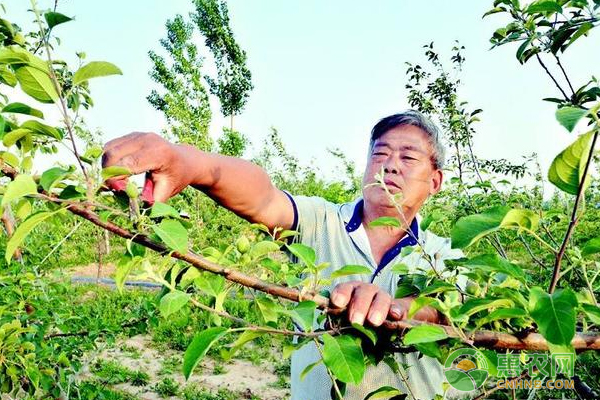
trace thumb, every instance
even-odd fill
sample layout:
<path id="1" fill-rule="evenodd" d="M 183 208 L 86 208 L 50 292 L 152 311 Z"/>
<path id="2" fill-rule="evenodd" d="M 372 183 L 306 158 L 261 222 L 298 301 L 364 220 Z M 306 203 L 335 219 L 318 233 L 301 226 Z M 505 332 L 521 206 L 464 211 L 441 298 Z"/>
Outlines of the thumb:
<path id="1" fill-rule="evenodd" d="M 171 197 L 172 191 L 172 185 L 168 179 L 159 179 L 153 179 L 153 189 L 152 193 L 154 202 L 161 202 L 165 203 Z"/>

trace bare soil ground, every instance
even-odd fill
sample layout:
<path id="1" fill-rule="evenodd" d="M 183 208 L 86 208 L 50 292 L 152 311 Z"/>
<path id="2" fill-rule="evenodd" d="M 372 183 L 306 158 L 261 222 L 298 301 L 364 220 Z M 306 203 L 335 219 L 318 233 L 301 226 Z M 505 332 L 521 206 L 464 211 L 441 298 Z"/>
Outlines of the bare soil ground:
<path id="1" fill-rule="evenodd" d="M 154 385 L 159 382 L 166 376 L 178 382 L 181 388 L 191 385 L 208 389 L 214 392 L 221 388 L 225 388 L 231 391 L 243 393 L 245 398 L 249 398 L 253 395 L 263 400 L 283 400 L 289 398 L 289 389 L 274 387 L 277 377 L 266 365 L 258 366 L 243 360 L 234 360 L 224 365 L 225 369 L 224 373 L 214 375 L 213 370 L 216 363 L 208 357 L 198 366 L 190 379 L 186 382 L 181 370 L 182 353 L 171 350 L 159 350 L 153 347 L 151 339 L 148 335 L 138 335 L 117 343 L 113 347 L 107 348 L 98 353 L 80 373 L 79 379 L 83 380 L 95 377 L 89 367 L 97 359 L 118 361 L 122 365 L 133 370 L 139 370 L 147 373 L 150 377 L 150 383 L 140 388 L 127 383 L 116 385 L 112 388 L 130 393 L 143 400 L 155 400 L 162 399 L 153 389 Z M 164 365 L 167 360 L 179 361 L 175 369 L 168 369 L 168 375 L 164 375 Z M 170 397 L 171 400 L 179 397 Z"/>

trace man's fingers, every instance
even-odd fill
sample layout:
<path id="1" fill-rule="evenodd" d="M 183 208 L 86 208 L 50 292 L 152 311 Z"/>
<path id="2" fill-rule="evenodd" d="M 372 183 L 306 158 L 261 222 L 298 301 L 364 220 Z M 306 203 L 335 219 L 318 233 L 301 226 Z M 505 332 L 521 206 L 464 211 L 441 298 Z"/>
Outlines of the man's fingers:
<path id="1" fill-rule="evenodd" d="M 107 179 L 105 183 L 108 188 L 115 191 L 124 191 L 126 188 L 128 182 L 128 178 L 109 178 L 111 179 Z"/>
<path id="2" fill-rule="evenodd" d="M 361 284 L 361 282 L 354 281 L 352 282 L 342 283 L 336 286 L 332 292 L 330 299 L 332 304 L 336 307 L 341 308 L 345 308 L 348 304 L 352 296 L 354 289 L 357 285 Z"/>
<path id="3" fill-rule="evenodd" d="M 153 205 L 155 201 L 154 192 L 154 183 L 150 174 L 146 174 L 145 180 L 141 195 L 142 200 L 150 205 Z"/>
<path id="4" fill-rule="evenodd" d="M 377 286 L 370 284 L 363 284 L 359 285 L 354 289 L 351 300 L 348 307 L 348 317 L 351 323 L 363 324 L 368 313 L 372 302 L 379 289 Z"/>
<path id="5" fill-rule="evenodd" d="M 376 294 L 371 303 L 367 316 L 367 320 L 371 325 L 376 326 L 380 326 L 383 322 L 388 314 L 388 313 L 392 299 L 389 294 L 381 290 L 379 290 Z"/>
<path id="6" fill-rule="evenodd" d="M 401 320 L 406 319 L 408 312 L 408 311 L 403 303 L 398 299 L 392 301 L 391 306 L 390 305 L 388 316 L 393 320 Z"/>
<path id="7" fill-rule="evenodd" d="M 173 190 L 172 186 L 168 180 L 163 178 L 164 179 L 158 179 L 154 180 L 153 201 L 160 202 L 165 202 L 171 197 Z"/>

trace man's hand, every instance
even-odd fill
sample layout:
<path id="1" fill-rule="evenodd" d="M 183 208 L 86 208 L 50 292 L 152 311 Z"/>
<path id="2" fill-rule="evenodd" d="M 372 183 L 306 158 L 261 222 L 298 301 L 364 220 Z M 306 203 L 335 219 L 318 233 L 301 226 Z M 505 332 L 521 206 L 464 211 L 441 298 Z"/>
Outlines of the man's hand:
<path id="1" fill-rule="evenodd" d="M 387 293 L 374 284 L 366 283 L 359 281 L 354 281 L 340 284 L 335 287 L 330 298 L 333 305 L 340 308 L 347 308 L 347 315 L 350 322 L 362 325 L 366 322 L 373 326 L 380 326 L 386 318 L 392 320 L 401 320 L 406 319 L 413 298 L 409 297 L 398 299 L 394 299 Z M 413 317 L 413 319 L 436 323 L 440 322 L 441 319 L 439 313 L 434 309 L 430 307 L 422 307 Z"/>
<path id="2" fill-rule="evenodd" d="M 121 166 L 130 170 L 133 175 L 145 172 L 149 172 L 142 194 L 142 199 L 151 204 L 155 201 L 164 202 L 181 191 L 192 182 L 191 166 L 192 150 L 189 146 L 174 145 L 155 133 L 131 133 L 131 134 L 112 140 L 105 145 L 102 160 L 102 167 Z M 108 187 L 114 190 L 124 190 L 127 183 L 126 177 L 118 177 L 107 180 Z"/>

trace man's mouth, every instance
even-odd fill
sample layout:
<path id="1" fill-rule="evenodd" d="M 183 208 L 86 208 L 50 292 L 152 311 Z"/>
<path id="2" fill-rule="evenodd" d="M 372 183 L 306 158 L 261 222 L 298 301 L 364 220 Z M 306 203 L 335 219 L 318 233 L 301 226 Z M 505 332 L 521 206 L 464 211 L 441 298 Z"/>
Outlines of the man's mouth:
<path id="1" fill-rule="evenodd" d="M 401 187 L 397 184 L 391 180 L 385 179 L 387 180 L 384 180 L 385 185 L 391 188 L 395 188 L 396 189 L 401 190 Z"/>

